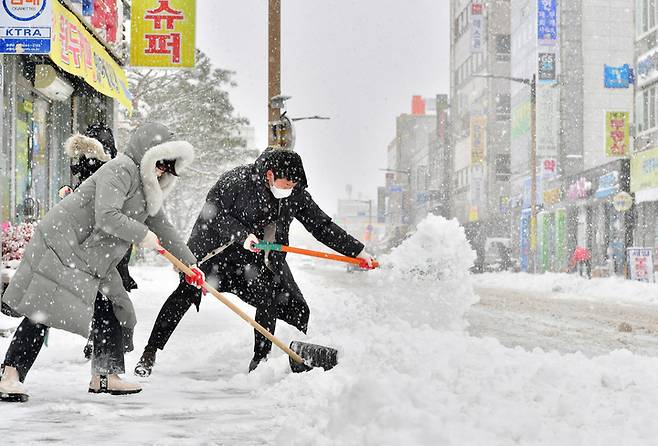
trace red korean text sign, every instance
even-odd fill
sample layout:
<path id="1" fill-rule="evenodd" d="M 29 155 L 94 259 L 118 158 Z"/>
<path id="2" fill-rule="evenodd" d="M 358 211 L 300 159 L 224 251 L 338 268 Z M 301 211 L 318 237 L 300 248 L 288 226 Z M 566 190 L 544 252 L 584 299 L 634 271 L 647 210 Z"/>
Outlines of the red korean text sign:
<path id="1" fill-rule="evenodd" d="M 131 66 L 137 66 L 171 68 L 190 68 L 195 66 L 195 26 L 196 4 L 195 0 L 143 0 L 132 4 L 131 31 Z"/>

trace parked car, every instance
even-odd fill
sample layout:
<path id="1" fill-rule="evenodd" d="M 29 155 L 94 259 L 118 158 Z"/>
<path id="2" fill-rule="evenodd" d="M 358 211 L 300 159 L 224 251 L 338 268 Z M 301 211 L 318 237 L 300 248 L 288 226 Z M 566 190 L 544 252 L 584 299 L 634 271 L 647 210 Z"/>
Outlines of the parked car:
<path id="1" fill-rule="evenodd" d="M 485 242 L 484 252 L 483 271 L 490 272 L 513 270 L 515 266 L 511 256 L 511 241 L 509 238 L 499 237 L 488 237 Z"/>

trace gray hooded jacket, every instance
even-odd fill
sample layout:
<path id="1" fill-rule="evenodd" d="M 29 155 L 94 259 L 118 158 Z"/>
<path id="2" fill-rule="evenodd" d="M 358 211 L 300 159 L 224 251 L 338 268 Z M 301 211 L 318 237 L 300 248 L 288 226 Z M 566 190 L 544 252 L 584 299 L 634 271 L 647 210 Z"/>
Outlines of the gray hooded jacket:
<path id="1" fill-rule="evenodd" d="M 175 186 L 176 178 L 167 172 L 158 178 L 155 172 L 155 162 L 161 159 L 176 159 L 176 170 L 180 172 L 193 160 L 194 152 L 190 143 L 172 140 L 171 132 L 161 124 L 145 124 L 135 130 L 124 153 L 104 165 L 72 193 L 50 210 L 39 224 L 19 266 L 2 298 L 9 307 L 35 322 L 88 336 L 96 295 L 99 291 L 112 301 L 115 314 L 123 327 L 131 331 L 136 323 L 134 308 L 124 288 L 116 266 L 130 246 L 143 240 L 149 229 L 155 233 L 164 247 L 187 264 L 196 263 L 195 258 L 165 216 L 162 207 L 165 196 Z"/>

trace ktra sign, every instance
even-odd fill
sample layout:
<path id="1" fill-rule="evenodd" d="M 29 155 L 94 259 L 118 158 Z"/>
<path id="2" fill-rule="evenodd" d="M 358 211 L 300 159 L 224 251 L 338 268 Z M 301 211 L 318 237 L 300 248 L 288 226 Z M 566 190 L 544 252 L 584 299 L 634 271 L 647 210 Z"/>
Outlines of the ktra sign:
<path id="1" fill-rule="evenodd" d="M 0 53 L 17 54 L 46 54 L 50 51 L 51 43 L 52 13 L 51 4 L 52 0 L 2 0 L 2 7 L 0 11 Z"/>

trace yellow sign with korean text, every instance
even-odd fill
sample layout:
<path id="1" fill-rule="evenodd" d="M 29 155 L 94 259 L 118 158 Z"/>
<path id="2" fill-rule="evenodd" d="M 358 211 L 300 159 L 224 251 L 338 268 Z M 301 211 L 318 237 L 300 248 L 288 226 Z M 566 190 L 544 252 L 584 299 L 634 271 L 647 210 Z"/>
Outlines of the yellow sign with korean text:
<path id="1" fill-rule="evenodd" d="M 68 73 L 81 77 L 93 88 L 106 96 L 114 98 L 130 112 L 132 112 L 132 97 L 128 89 L 128 82 L 124 71 L 105 49 L 85 27 L 74 14 L 67 10 L 58 1 L 52 1 L 52 30 L 51 47 L 49 55 L 55 64 Z"/>
<path id="2" fill-rule="evenodd" d="M 195 66 L 195 19 L 196 9 L 195 0 L 141 0 L 132 3 L 131 26 L 131 43 L 130 62 L 131 66 L 171 68 L 190 68 Z"/>
<path id="3" fill-rule="evenodd" d="M 475 164 L 483 162 L 486 156 L 487 134 L 487 116 L 472 116 L 470 122 L 470 132 L 471 154 L 471 164 Z"/>
<path id="4" fill-rule="evenodd" d="M 605 147 L 607 157 L 627 156 L 629 154 L 630 134 L 630 127 L 629 125 L 630 113 L 626 111 L 605 111 L 606 132 L 605 139 L 606 143 Z"/>

